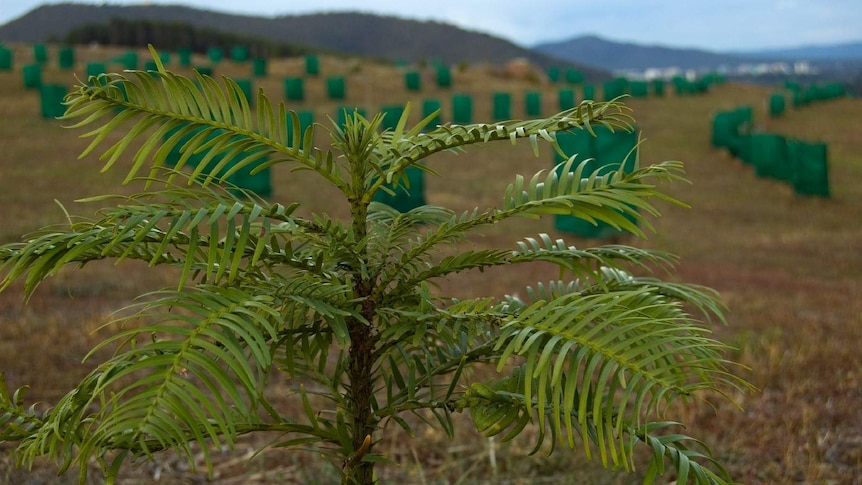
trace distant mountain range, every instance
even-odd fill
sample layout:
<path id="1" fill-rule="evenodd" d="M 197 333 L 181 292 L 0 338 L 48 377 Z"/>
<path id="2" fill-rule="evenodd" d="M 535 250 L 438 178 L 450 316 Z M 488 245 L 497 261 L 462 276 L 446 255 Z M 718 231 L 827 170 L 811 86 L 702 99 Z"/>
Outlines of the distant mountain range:
<path id="1" fill-rule="evenodd" d="M 647 46 L 636 44 L 610 41 L 596 36 L 582 36 L 565 41 L 539 44 L 533 48 L 538 51 L 554 57 L 587 64 L 611 70 L 643 70 L 649 68 L 657 68 L 678 67 L 682 69 L 708 69 L 723 65 L 732 65 L 751 61 L 742 56 L 735 56 L 693 49 L 684 49 L 656 46 Z"/>
<path id="2" fill-rule="evenodd" d="M 574 62 L 578 62 L 614 71 L 625 70 L 643 70 L 649 68 L 664 68 L 677 67 L 681 69 L 699 69 L 706 70 L 755 62 L 804 61 L 816 62 L 821 61 L 862 60 L 862 42 L 821 46 L 801 47 L 797 48 L 721 53 L 695 49 L 685 49 L 657 46 L 649 46 L 611 41 L 595 36 L 582 36 L 564 41 L 535 45 L 534 49 L 545 54 Z"/>
<path id="3" fill-rule="evenodd" d="M 741 55 L 747 57 L 752 57 L 776 59 L 795 60 L 823 61 L 862 60 L 862 41 L 829 45 L 807 46 L 793 48 L 764 50 L 752 52 L 740 52 L 736 55 Z"/>
<path id="4" fill-rule="evenodd" d="M 501 64 L 516 58 L 523 58 L 540 67 L 575 67 L 583 72 L 588 83 L 609 79 L 614 71 L 675 67 L 681 69 L 712 70 L 744 64 L 782 61 L 843 62 L 862 64 L 862 41 L 842 44 L 741 52 L 721 52 L 616 42 L 596 36 L 585 36 L 526 48 L 504 39 L 482 33 L 466 30 L 444 23 L 349 12 L 271 17 L 244 16 L 170 5 L 141 5 L 131 6 L 62 3 L 39 7 L 19 18 L 0 26 L 0 42 L 44 42 L 63 39 L 72 29 L 88 24 L 108 23 L 112 18 L 175 22 L 331 52 L 396 61 L 437 61 L 449 64 L 486 62 Z"/>
<path id="5" fill-rule="evenodd" d="M 588 80 L 596 81 L 611 78 L 608 71 L 557 59 L 494 36 L 462 29 L 448 24 L 358 13 L 332 13 L 270 17 L 262 17 L 228 14 L 177 6 L 154 5 L 121 6 L 62 3 L 42 6 L 0 27 L 0 42 L 44 42 L 61 39 L 72 29 L 88 24 L 108 23 L 112 18 L 176 22 L 303 46 L 319 48 L 326 51 L 381 59 L 410 61 L 427 60 L 449 64 L 486 62 L 501 64 L 516 58 L 525 58 L 535 65 L 546 68 L 553 65 L 572 66 L 582 71 Z"/>

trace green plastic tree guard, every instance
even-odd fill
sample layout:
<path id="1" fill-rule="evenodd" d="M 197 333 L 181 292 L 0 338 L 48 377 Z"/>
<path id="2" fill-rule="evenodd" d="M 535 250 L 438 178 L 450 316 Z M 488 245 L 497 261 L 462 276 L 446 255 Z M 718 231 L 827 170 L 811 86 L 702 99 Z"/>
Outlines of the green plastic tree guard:
<path id="1" fill-rule="evenodd" d="M 733 143 L 734 138 L 738 136 L 738 126 L 737 117 L 734 112 L 725 111 L 716 113 L 713 117 L 711 141 L 712 146 L 718 148 L 730 148 Z"/>
<path id="2" fill-rule="evenodd" d="M 587 84 L 583 86 L 583 99 L 586 100 L 595 100 L 595 86 L 591 84 Z"/>
<path id="3" fill-rule="evenodd" d="M 594 127 L 596 134 L 595 138 L 585 131 L 571 132 L 558 132 L 557 139 L 563 152 L 570 156 L 576 155 L 576 162 L 588 160 L 581 178 L 587 178 L 594 173 L 604 175 L 611 171 L 621 170 L 628 173 L 634 169 L 637 157 L 635 151 L 638 138 L 637 131 L 627 132 L 619 130 L 613 132 L 601 126 Z M 559 231 L 574 234 L 583 238 L 604 239 L 617 237 L 621 232 L 610 224 L 596 220 L 591 221 L 589 207 L 583 207 L 585 218 L 563 215 L 555 216 L 555 228 Z M 555 152 L 554 161 L 558 174 L 562 168 L 559 164 L 564 160 Z"/>
<path id="4" fill-rule="evenodd" d="M 392 184 L 384 185 L 395 194 L 391 194 L 380 188 L 373 196 L 373 201 L 385 204 L 402 213 L 407 212 L 415 208 L 420 207 L 426 204 L 424 185 L 424 172 L 421 168 L 414 166 L 405 167 L 403 177 L 394 179 Z"/>
<path id="5" fill-rule="evenodd" d="M 311 75 L 315 76 L 320 73 L 320 67 L 319 60 L 318 56 L 314 55 L 305 55 L 305 71 L 307 75 Z"/>
<path id="6" fill-rule="evenodd" d="M 299 126 L 302 139 L 304 140 L 306 130 L 314 124 L 314 111 L 303 110 L 301 111 L 296 111 L 297 117 L 299 122 Z M 287 141 L 289 146 L 293 146 L 293 141 L 294 137 L 293 130 L 289 129 L 287 131 Z M 303 141 L 299 141 L 300 148 L 304 147 Z"/>
<path id="7" fill-rule="evenodd" d="M 438 66 L 436 70 L 436 83 L 439 88 L 450 88 L 452 85 L 452 78 L 451 71 L 448 67 L 444 66 Z"/>
<path id="8" fill-rule="evenodd" d="M 61 47 L 58 52 L 58 59 L 59 67 L 65 70 L 72 69 L 75 64 L 75 52 L 73 47 L 65 46 L 67 47 Z"/>
<path id="9" fill-rule="evenodd" d="M 783 94 L 775 93 L 770 96 L 769 101 L 769 115 L 772 117 L 779 117 L 784 113 L 785 109 L 785 99 Z"/>
<path id="10" fill-rule="evenodd" d="M 98 75 L 108 72 L 105 63 L 101 62 L 91 62 L 86 65 L 86 74 L 88 78 L 92 76 L 100 76 Z"/>
<path id="11" fill-rule="evenodd" d="M 287 77 L 284 81 L 285 96 L 287 100 L 296 101 L 302 101 L 304 98 L 304 82 L 303 78 L 297 77 Z"/>
<path id="12" fill-rule="evenodd" d="M 34 61 L 38 63 L 43 64 L 48 61 L 48 56 L 47 49 L 45 44 L 38 43 L 33 45 Z"/>
<path id="13" fill-rule="evenodd" d="M 123 100 L 128 101 L 128 93 L 126 87 L 122 84 L 118 84 L 117 87 L 121 92 L 123 97 Z M 114 109 L 115 113 L 119 113 L 126 109 L 124 106 L 119 106 Z"/>
<path id="14" fill-rule="evenodd" d="M 540 117 L 542 112 L 541 92 L 536 91 L 528 91 L 525 94 L 524 102 L 525 100 L 525 113 L 526 117 Z"/>
<path id="15" fill-rule="evenodd" d="M 223 59 L 224 55 L 223 50 L 217 47 L 213 47 L 208 50 L 207 54 L 209 59 L 211 63 L 216 64 L 220 63 Z"/>
<path id="16" fill-rule="evenodd" d="M 42 84 L 41 80 L 42 66 L 37 63 L 31 63 L 23 66 L 22 70 L 23 84 L 25 88 L 33 89 L 37 88 Z"/>
<path id="17" fill-rule="evenodd" d="M 405 86 L 406 90 L 410 91 L 417 92 L 421 90 L 421 83 L 420 72 L 412 70 L 405 72 L 404 77 Z"/>
<path id="18" fill-rule="evenodd" d="M 158 67 L 157 63 L 153 60 L 149 60 L 144 62 L 144 70 L 147 71 L 157 71 Z"/>
<path id="19" fill-rule="evenodd" d="M 560 68 L 555 66 L 547 67 L 546 73 L 548 80 L 552 83 L 558 83 L 561 77 L 561 73 Z"/>
<path id="20" fill-rule="evenodd" d="M 647 81 L 632 81 L 630 84 L 630 89 L 632 97 L 639 98 L 643 98 L 648 96 L 649 90 L 649 86 Z"/>
<path id="21" fill-rule="evenodd" d="M 327 94 L 329 99 L 336 100 L 341 100 L 345 99 L 346 95 L 346 84 L 344 76 L 335 76 L 327 79 Z"/>
<path id="22" fill-rule="evenodd" d="M 753 123 L 753 110 L 751 106 L 746 105 L 737 108 L 731 112 L 734 118 L 736 129 L 728 148 L 731 154 L 736 157 L 747 163 L 751 163 L 751 159 L 747 150 L 750 148 L 750 141 L 749 137 Z"/>
<path id="23" fill-rule="evenodd" d="M 42 84 L 40 87 L 41 114 L 43 118 L 55 118 L 63 115 L 66 109 L 63 100 L 67 93 L 66 86 L 58 84 Z"/>
<path id="24" fill-rule="evenodd" d="M 218 180 L 232 190 L 236 189 L 251 192 L 262 197 L 267 197 L 272 194 L 271 175 L 270 167 L 256 170 L 256 168 L 267 161 L 268 157 L 259 149 L 241 148 L 237 152 L 229 144 L 225 151 L 216 155 L 208 164 L 208 169 L 215 170 L 220 167 L 215 175 Z M 256 154 L 260 154 L 248 164 L 231 173 L 227 173 L 235 168 L 242 158 Z M 244 137 L 237 137 L 233 143 L 242 143 Z"/>
<path id="25" fill-rule="evenodd" d="M 835 99 L 840 98 L 846 96 L 846 88 L 843 83 L 836 82 L 832 82 L 834 83 L 829 83 L 823 87 L 825 99 Z"/>
<path id="26" fill-rule="evenodd" d="M 473 100 L 471 96 L 464 94 L 457 94 L 452 96 L 452 108 L 453 106 L 452 123 L 462 125 L 472 123 Z"/>
<path id="27" fill-rule="evenodd" d="M 219 181 L 243 190 L 253 192 L 262 197 L 268 197 L 272 192 L 270 171 L 268 167 L 254 173 L 254 168 L 265 162 L 267 157 L 263 156 L 254 160 L 248 165 L 225 177 L 228 172 L 245 156 L 256 151 L 242 148 L 232 155 L 233 147 L 229 145 L 221 152 L 215 155 L 208 163 L 203 173 L 207 175 L 221 165 L 220 169 L 214 175 Z M 190 154 L 185 162 L 180 166 L 180 162 L 185 152 L 184 147 L 186 143 L 196 136 L 205 136 L 208 142 L 222 131 L 213 131 L 206 135 L 202 135 L 206 129 L 197 128 L 181 136 L 180 140 L 168 154 L 165 161 L 166 165 L 180 170 L 184 167 L 195 168 L 205 159 L 206 150 Z M 182 128 L 174 128 L 165 135 L 165 140 L 177 135 Z M 226 163 L 225 160 L 227 156 L 232 156 Z M 241 138 L 237 138 L 236 142 L 240 142 Z"/>
<path id="28" fill-rule="evenodd" d="M 567 69 L 565 75 L 565 79 L 567 83 L 572 84 L 580 84 L 584 82 L 584 77 L 583 73 L 575 69 Z"/>
<path id="29" fill-rule="evenodd" d="M 404 111 L 404 106 L 398 105 L 393 105 L 391 106 L 385 106 L 381 107 L 381 112 L 384 116 L 380 126 L 381 130 L 394 130 L 396 127 L 398 122 Z"/>
<path id="30" fill-rule="evenodd" d="M 114 59 L 114 62 L 122 65 L 123 69 L 130 70 L 136 70 L 138 67 L 138 54 L 133 51 L 128 51 Z"/>
<path id="31" fill-rule="evenodd" d="M 11 71 L 13 68 L 13 51 L 10 49 L 4 47 L 0 47 L 0 70 L 7 71 Z"/>
<path id="32" fill-rule="evenodd" d="M 797 195 L 806 195 L 825 197 L 830 197 L 830 191 L 828 169 L 828 151 L 826 143 L 809 143 L 797 140 L 793 140 L 788 143 L 789 156 L 793 170 L 792 184 Z"/>
<path id="33" fill-rule="evenodd" d="M 753 164 L 754 162 L 751 152 L 751 139 L 752 135 L 749 133 L 740 133 L 734 140 L 732 152 L 736 154 L 735 156 L 743 162 L 747 164 Z"/>
<path id="34" fill-rule="evenodd" d="M 267 59 L 263 57 L 255 57 L 252 61 L 252 71 L 254 77 L 267 77 Z"/>
<path id="35" fill-rule="evenodd" d="M 492 118 L 498 121 L 511 119 L 511 94 L 504 92 L 495 92 L 493 95 L 493 109 Z"/>
<path id="36" fill-rule="evenodd" d="M 628 89 L 628 81 L 624 78 L 617 78 L 603 83 L 603 93 L 605 101 L 610 101 L 617 97 L 625 95 Z"/>
<path id="37" fill-rule="evenodd" d="M 570 88 L 562 88 L 558 90 L 558 107 L 560 111 L 567 110 L 575 107 L 575 102 L 576 102 L 574 90 Z"/>
<path id="38" fill-rule="evenodd" d="M 674 86 L 676 95 L 681 95 L 690 94 L 693 90 L 692 84 L 688 80 L 683 77 L 679 76 L 672 77 L 672 82 Z"/>
<path id="39" fill-rule="evenodd" d="M 436 117 L 432 119 L 425 129 L 427 130 L 434 130 L 437 126 L 442 124 L 442 118 L 440 112 L 442 106 L 440 101 L 436 99 L 424 99 L 422 105 L 422 115 L 423 119 L 436 112 L 437 112 Z"/>
<path id="40" fill-rule="evenodd" d="M 192 59 L 192 48 L 180 48 L 177 52 L 178 61 L 181 67 L 190 67 Z"/>
<path id="41" fill-rule="evenodd" d="M 779 179 L 790 180 L 790 174 L 787 151 L 787 143 L 785 137 L 776 134 L 768 133 L 755 133 L 750 135 L 750 155 L 751 161 L 755 168 L 755 172 L 758 177 L 767 177 Z"/>
<path id="42" fill-rule="evenodd" d="M 267 167 L 260 169 L 256 168 L 268 160 L 268 156 L 261 156 L 250 164 L 238 170 L 224 180 L 240 189 L 252 192 L 257 195 L 263 197 L 268 197 L 272 195 L 271 172 L 271 168 Z M 238 154 L 235 158 L 231 159 L 225 167 L 228 170 L 236 165 L 242 157 L 246 156 L 251 153 L 259 153 L 263 150 L 250 150 L 246 149 Z"/>
<path id="43" fill-rule="evenodd" d="M 171 57 L 170 52 L 166 51 L 162 51 L 158 53 L 159 60 L 160 60 L 163 66 L 169 66 Z"/>
<path id="44" fill-rule="evenodd" d="M 808 103 L 805 99 L 804 94 L 801 88 L 797 85 L 796 89 L 792 89 L 792 105 L 794 108 L 803 106 Z"/>
<path id="45" fill-rule="evenodd" d="M 798 82 L 790 80 L 786 80 L 785 82 L 784 80 L 784 87 L 789 90 L 795 90 L 797 91 L 801 89 L 801 85 Z"/>
<path id="46" fill-rule="evenodd" d="M 182 135 L 178 142 L 168 153 L 165 160 L 165 165 L 172 168 L 181 169 L 187 166 L 193 169 L 203 160 L 203 153 L 194 154 L 190 154 L 185 162 L 180 163 L 185 152 L 184 147 L 187 142 L 197 135 L 203 132 L 203 128 L 198 128 L 188 133 Z M 166 141 L 175 136 L 181 136 L 177 134 L 188 124 L 181 127 L 177 127 L 170 130 L 162 138 Z"/>
<path id="47" fill-rule="evenodd" d="M 665 93 L 665 84 L 664 80 L 660 79 L 656 79 L 652 81 L 652 86 L 653 94 L 657 97 L 663 97 Z"/>
<path id="48" fill-rule="evenodd" d="M 253 83 L 251 79 L 235 79 L 235 81 L 239 87 L 246 99 L 249 105 L 253 105 L 256 97 L 253 94 Z"/>
<path id="49" fill-rule="evenodd" d="M 231 59 L 236 62 L 245 62 L 249 60 L 249 54 L 248 50 L 245 46 L 238 45 L 231 47 Z"/>

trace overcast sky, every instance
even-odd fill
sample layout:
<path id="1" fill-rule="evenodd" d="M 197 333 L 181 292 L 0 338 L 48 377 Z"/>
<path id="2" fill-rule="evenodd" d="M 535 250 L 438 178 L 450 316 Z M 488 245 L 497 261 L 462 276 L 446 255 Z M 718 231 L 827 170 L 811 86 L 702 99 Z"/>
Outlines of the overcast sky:
<path id="1" fill-rule="evenodd" d="M 436 20 L 502 37 L 524 46 L 550 41 L 559 41 L 586 34 L 596 34 L 611 40 L 679 47 L 690 47 L 719 51 L 793 47 L 814 44 L 827 44 L 862 40 L 862 0 L 515 0 L 480 1 L 476 0 L 306 0 L 148 0 L 153 4 L 179 4 L 212 10 L 263 16 L 270 16 L 328 11 L 359 11 L 422 20 Z M 8 22 L 47 2 L 43 0 L 0 0 L 0 24 Z M 80 1 L 76 3 L 140 5 L 146 0 Z"/>

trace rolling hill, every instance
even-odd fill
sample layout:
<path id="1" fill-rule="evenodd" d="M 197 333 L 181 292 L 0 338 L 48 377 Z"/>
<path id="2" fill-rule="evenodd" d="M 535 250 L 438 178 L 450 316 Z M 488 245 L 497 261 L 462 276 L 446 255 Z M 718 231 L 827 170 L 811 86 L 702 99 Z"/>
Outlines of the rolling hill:
<path id="1" fill-rule="evenodd" d="M 485 62 L 500 64 L 516 58 L 525 58 L 539 67 L 575 65 L 569 61 L 560 60 L 487 34 L 464 30 L 448 24 L 358 13 L 331 13 L 270 17 L 243 16 L 177 6 L 140 5 L 136 6 L 98 5 L 64 3 L 39 7 L 25 15 L 0 27 L 0 42 L 45 42 L 51 39 L 61 39 L 73 28 L 92 23 L 106 23 L 115 18 L 187 23 L 191 25 L 311 47 L 352 55 L 392 60 L 418 61 L 423 59 L 439 61 L 447 64 Z M 611 77 L 606 71 L 582 65 L 577 65 L 587 79 L 597 81 Z"/>
<path id="2" fill-rule="evenodd" d="M 546 43 L 533 46 L 536 51 L 573 62 L 586 64 L 613 71 L 676 67 L 681 69 L 712 70 L 745 64 L 758 63 L 805 61 L 820 64 L 826 62 L 847 62 L 862 61 L 862 41 L 857 42 L 818 46 L 802 46 L 793 48 L 726 52 L 716 52 L 698 49 L 685 49 L 654 45 L 643 45 L 613 41 L 596 36 L 582 36 L 563 41 Z"/>
<path id="3" fill-rule="evenodd" d="M 610 41 L 597 36 L 582 36 L 563 41 L 539 44 L 533 48 L 539 52 L 562 59 L 595 66 L 610 70 L 641 70 L 649 68 L 658 68 L 677 67 L 683 69 L 713 69 L 722 65 L 734 65 L 752 61 L 749 57 L 737 56 L 695 49 L 683 49 L 658 46 L 650 46 Z"/>
<path id="4" fill-rule="evenodd" d="M 813 61 L 830 60 L 862 60 L 862 41 L 829 45 L 821 45 L 801 46 L 792 48 L 780 49 L 773 49 L 749 52 L 749 51 L 736 53 L 739 55 L 750 57 L 797 60 L 802 59 Z"/>

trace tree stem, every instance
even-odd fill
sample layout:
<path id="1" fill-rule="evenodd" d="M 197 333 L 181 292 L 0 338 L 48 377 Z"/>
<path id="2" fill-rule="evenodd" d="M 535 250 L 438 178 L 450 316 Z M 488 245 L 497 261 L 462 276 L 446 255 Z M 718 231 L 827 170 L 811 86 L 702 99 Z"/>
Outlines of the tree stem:
<path id="1" fill-rule="evenodd" d="M 374 462 L 362 460 L 364 456 L 370 452 L 377 423 L 372 407 L 374 387 L 373 367 L 375 356 L 374 348 L 377 342 L 372 323 L 375 317 L 376 307 L 372 297 L 374 293 L 374 280 L 357 271 L 354 275 L 354 294 L 363 306 L 361 312 L 365 322 L 355 319 L 349 322 L 350 345 L 349 349 L 347 399 L 351 424 L 352 457 L 345 456 L 342 485 L 372 485 L 374 481 Z M 353 232 L 356 241 L 365 239 L 367 228 L 367 205 L 359 201 L 353 201 Z"/>
<path id="2" fill-rule="evenodd" d="M 353 455 L 345 464 L 344 484 L 370 485 L 374 483 L 373 474 L 374 463 L 370 461 L 363 461 L 363 456 L 371 450 L 372 437 L 376 426 L 376 421 L 372 408 L 373 378 L 372 374 L 373 362 L 373 338 L 370 328 L 357 321 L 351 331 L 351 347 L 349 353 L 349 364 L 348 373 L 350 381 L 348 401 L 351 407 L 350 412 L 352 420 L 352 445 Z"/>

